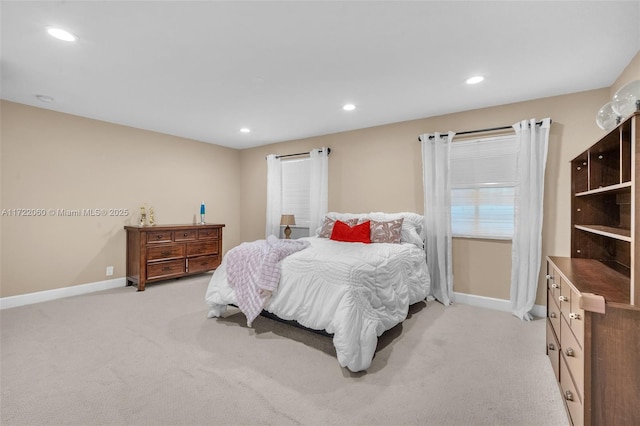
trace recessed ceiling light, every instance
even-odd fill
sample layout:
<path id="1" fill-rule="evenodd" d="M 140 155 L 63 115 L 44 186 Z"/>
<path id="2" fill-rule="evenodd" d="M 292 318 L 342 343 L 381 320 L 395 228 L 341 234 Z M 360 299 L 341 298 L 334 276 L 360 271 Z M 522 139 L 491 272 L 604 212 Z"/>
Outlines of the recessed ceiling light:
<path id="1" fill-rule="evenodd" d="M 355 105 L 351 104 L 347 104 L 343 106 L 343 110 L 347 111 L 351 111 L 355 109 L 356 108 Z"/>
<path id="2" fill-rule="evenodd" d="M 472 85 L 472 84 L 476 84 L 481 82 L 485 79 L 484 78 L 483 76 L 475 76 L 468 78 L 466 81 L 466 83 Z"/>
<path id="3" fill-rule="evenodd" d="M 65 41 L 72 42 L 77 40 L 77 37 L 71 33 L 65 30 L 58 28 L 53 27 L 49 27 L 47 30 L 48 34 L 57 39 Z"/>
<path id="4" fill-rule="evenodd" d="M 35 96 L 39 101 L 49 103 L 53 102 L 55 100 L 51 96 L 39 94 Z"/>
<path id="5" fill-rule="evenodd" d="M 248 128 L 242 128 L 241 127 L 240 132 L 245 133 L 249 133 L 252 131 Z"/>

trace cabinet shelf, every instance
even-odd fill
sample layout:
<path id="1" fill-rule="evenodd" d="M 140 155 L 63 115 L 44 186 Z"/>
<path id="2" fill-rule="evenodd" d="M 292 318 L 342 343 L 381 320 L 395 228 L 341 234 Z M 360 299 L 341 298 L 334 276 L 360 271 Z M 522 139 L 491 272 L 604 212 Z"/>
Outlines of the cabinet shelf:
<path id="1" fill-rule="evenodd" d="M 572 258 L 589 259 L 600 263 L 603 268 L 609 268 L 629 277 L 629 291 L 625 292 L 627 299 L 620 302 L 640 307 L 640 288 L 636 284 L 640 275 L 640 264 L 637 260 L 640 249 L 640 222 L 638 216 L 640 197 L 640 189 L 638 179 L 640 175 L 640 111 L 638 111 L 626 119 L 595 143 L 571 160 L 572 176 L 572 189 L 571 214 L 572 236 L 571 240 Z M 601 270 L 593 269 L 594 279 L 604 280 Z"/>
<path id="2" fill-rule="evenodd" d="M 596 189 L 585 191 L 574 194 L 577 197 L 581 197 L 585 196 L 602 194 L 607 193 L 614 193 L 618 192 L 623 191 L 632 187 L 632 182 L 628 181 L 630 182 L 625 182 L 618 184 L 602 187 Z"/>
<path id="3" fill-rule="evenodd" d="M 631 233 L 630 229 L 625 229 L 606 226 L 596 225 L 575 225 L 576 230 L 577 229 L 615 239 L 628 242 L 632 242 Z"/>

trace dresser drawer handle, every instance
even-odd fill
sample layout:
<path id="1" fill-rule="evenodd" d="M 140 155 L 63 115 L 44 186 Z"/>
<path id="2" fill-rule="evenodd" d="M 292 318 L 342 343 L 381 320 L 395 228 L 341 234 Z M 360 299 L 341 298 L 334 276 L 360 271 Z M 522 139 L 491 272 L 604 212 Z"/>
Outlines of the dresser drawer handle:
<path id="1" fill-rule="evenodd" d="M 157 240 L 158 239 L 160 239 L 164 236 L 160 235 L 156 235 Z"/>
<path id="2" fill-rule="evenodd" d="M 551 277 L 551 275 L 547 274 L 546 277 L 546 279 L 550 279 Z"/>
<path id="3" fill-rule="evenodd" d="M 559 298 L 558 298 L 560 302 L 568 302 L 569 300 L 569 298 L 565 296 L 559 296 Z"/>
<path id="4" fill-rule="evenodd" d="M 553 289 L 559 288 L 559 285 L 558 284 L 554 282 L 554 283 L 551 284 L 551 288 L 555 288 Z"/>
<path id="5" fill-rule="evenodd" d="M 556 314 L 555 312 L 551 312 L 549 316 L 551 317 L 549 318 L 556 318 Z"/>
<path id="6" fill-rule="evenodd" d="M 573 393 L 571 391 L 567 390 L 566 392 L 565 390 L 565 399 L 568 401 L 574 401 Z"/>
<path id="7" fill-rule="evenodd" d="M 566 356 L 570 357 L 574 357 L 575 356 L 574 352 L 572 348 L 567 348 L 565 351 Z"/>
<path id="8" fill-rule="evenodd" d="M 170 271 L 171 269 L 171 267 L 167 266 L 166 266 L 161 269 L 164 271 Z"/>
<path id="9" fill-rule="evenodd" d="M 553 343 L 549 343 L 548 345 L 548 349 L 551 351 L 555 351 L 555 349 L 556 349 L 554 344 Z"/>
<path id="10" fill-rule="evenodd" d="M 163 256 L 167 256 L 171 254 L 171 251 L 167 250 L 166 251 L 162 251 L 161 254 Z"/>
<path id="11" fill-rule="evenodd" d="M 581 319 L 580 314 L 576 313 L 571 312 L 573 313 L 569 313 L 569 318 L 572 319 L 579 320 Z"/>
<path id="12" fill-rule="evenodd" d="M 189 234 L 185 232 L 183 235 L 184 237 L 188 237 Z"/>

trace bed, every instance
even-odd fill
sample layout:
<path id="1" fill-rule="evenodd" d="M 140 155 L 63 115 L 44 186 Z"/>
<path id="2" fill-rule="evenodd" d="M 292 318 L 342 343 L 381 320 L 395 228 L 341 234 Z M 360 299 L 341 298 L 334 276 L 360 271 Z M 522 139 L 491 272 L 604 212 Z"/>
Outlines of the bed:
<path id="1" fill-rule="evenodd" d="M 278 262 L 279 276 L 277 287 L 266 299 L 263 309 L 283 320 L 295 321 L 306 328 L 322 331 L 332 335 L 339 364 L 354 372 L 365 370 L 371 365 L 379 335 L 406 319 L 410 305 L 425 299 L 429 293 L 430 283 L 423 244 L 423 216 L 413 213 L 384 213 L 350 214 L 333 212 L 326 216 L 322 227 L 317 230 L 314 236 L 295 240 L 306 247 L 285 257 Z M 209 308 L 208 318 L 220 317 L 230 305 L 238 306 L 237 287 L 230 285 L 229 280 L 231 250 L 212 277 L 204 297 Z M 371 243 L 341 241 L 336 232 L 346 224 L 352 229 L 369 221 Z"/>

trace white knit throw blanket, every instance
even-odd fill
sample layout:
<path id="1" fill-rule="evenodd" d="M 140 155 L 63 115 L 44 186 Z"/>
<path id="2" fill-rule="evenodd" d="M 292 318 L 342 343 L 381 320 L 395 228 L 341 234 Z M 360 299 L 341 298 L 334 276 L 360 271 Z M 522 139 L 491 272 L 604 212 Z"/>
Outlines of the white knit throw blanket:
<path id="1" fill-rule="evenodd" d="M 287 256 L 303 249 L 310 245 L 308 241 L 298 240 L 281 240 L 272 235 L 265 240 L 260 240 L 242 243 L 228 252 L 226 260 L 227 275 L 229 286 L 235 290 L 236 300 L 240 309 L 245 315 L 247 319 L 247 324 L 250 328 L 253 321 L 262 311 L 271 296 L 271 293 L 277 289 L 281 274 L 279 262 Z"/>

